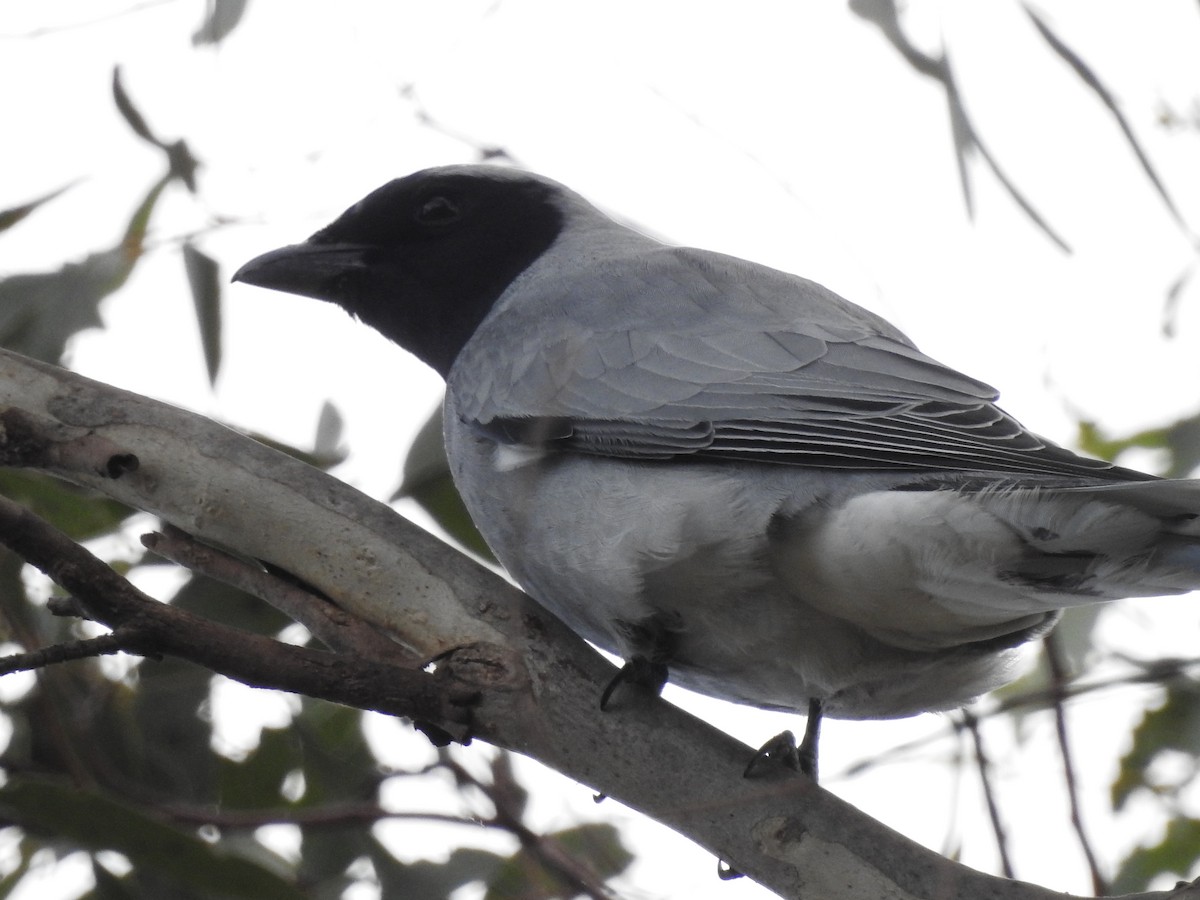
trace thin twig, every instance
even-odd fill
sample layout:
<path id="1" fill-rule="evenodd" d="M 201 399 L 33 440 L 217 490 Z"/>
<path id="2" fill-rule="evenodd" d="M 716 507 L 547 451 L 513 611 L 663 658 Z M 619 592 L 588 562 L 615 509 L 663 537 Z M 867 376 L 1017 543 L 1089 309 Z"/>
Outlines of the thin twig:
<path id="1" fill-rule="evenodd" d="M 108 12 L 89 18 L 65 23 L 61 25 L 39 27 L 25 32 L 5 33 L 0 33 L 0 39 L 34 39 L 98 25 L 117 18 L 140 12 L 147 9 L 175 2 L 177 0 L 144 0 L 144 2 L 136 3 L 124 9 Z"/>
<path id="2" fill-rule="evenodd" d="M 962 709 L 963 725 L 972 737 L 978 770 L 999 855 L 1004 876 L 1012 880 L 1015 876 L 1008 847 L 1007 835 L 1002 823 L 990 776 L 991 765 L 984 748 L 978 719 L 970 710 Z"/>
<path id="3" fill-rule="evenodd" d="M 494 806 L 494 816 L 481 820 L 480 824 L 499 828 L 509 832 L 547 869 L 573 889 L 576 895 L 581 894 L 595 900 L 612 900 L 612 894 L 590 867 L 564 850 L 558 842 L 534 831 L 522 822 L 519 811 L 511 809 L 494 785 L 481 781 L 455 760 L 443 752 L 442 764 L 452 772 L 460 785 L 469 784 L 479 789 Z"/>
<path id="4" fill-rule="evenodd" d="M 1043 645 L 1051 677 L 1051 684 L 1055 694 L 1053 706 L 1058 744 L 1062 761 L 1064 778 L 1069 800 L 1071 822 L 1088 865 L 1095 895 L 1100 896 L 1107 894 L 1107 883 L 1100 871 L 1097 859 L 1085 829 L 1079 798 L 1078 781 L 1069 741 L 1064 700 L 1064 691 L 1068 678 L 1060 646 L 1055 634 L 1046 635 Z"/>
<path id="5" fill-rule="evenodd" d="M 210 825 L 222 828 L 239 829 L 251 829 L 274 824 L 288 824 L 309 827 L 327 827 L 368 824 L 384 820 L 404 820 L 427 821 L 478 828 L 483 822 L 479 818 L 435 812 L 407 811 L 390 811 L 375 803 L 343 803 L 311 807 L 229 810 L 173 804 L 157 804 L 154 810 L 178 822 L 194 825 Z"/>
<path id="6" fill-rule="evenodd" d="M 1121 661 L 1139 667 L 1142 671 L 1061 686 L 1060 696 L 1065 701 L 1104 691 L 1140 685 L 1160 686 L 1176 679 L 1187 677 L 1189 671 L 1200 667 L 1200 659 L 1171 659 L 1144 661 L 1117 655 Z M 1048 688 L 1008 696 L 999 701 L 991 700 L 977 706 L 972 713 L 981 721 L 1021 709 L 1047 709 L 1054 703 L 1055 690 Z M 833 778 L 845 778 L 857 776 L 885 762 L 889 764 L 918 751 L 943 738 L 944 734 L 938 733 L 917 738 L 889 748 L 885 754 L 859 761 L 835 774 Z M 963 730 L 965 726 L 959 719 L 951 717 L 946 720 L 955 732 Z"/>
<path id="7" fill-rule="evenodd" d="M 17 672 L 43 668 L 47 666 L 68 661 L 117 653 L 126 650 L 126 644 L 123 640 L 123 635 L 111 633 L 90 639 L 65 642 L 28 652 L 0 656 L 0 676 Z"/>

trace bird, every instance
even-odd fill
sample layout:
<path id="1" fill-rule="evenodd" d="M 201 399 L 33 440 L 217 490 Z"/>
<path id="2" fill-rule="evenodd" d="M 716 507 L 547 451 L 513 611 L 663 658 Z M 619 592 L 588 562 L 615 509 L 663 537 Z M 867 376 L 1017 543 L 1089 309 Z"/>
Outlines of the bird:
<path id="1" fill-rule="evenodd" d="M 1030 432 L 997 405 L 998 391 L 925 355 L 897 327 L 813 281 L 717 252 L 669 245 L 620 223 L 556 180 L 500 165 L 453 165 L 426 169 L 385 183 L 305 241 L 254 257 L 234 280 L 334 303 L 432 367 L 445 379 L 444 440 L 453 479 L 484 540 L 521 588 L 585 639 L 626 662 L 604 699 L 623 681 L 658 690 L 666 680 L 727 701 L 809 715 L 800 764 L 815 777 L 817 736 L 822 718 L 886 719 L 957 708 L 1015 678 L 1020 647 L 1049 633 L 1066 609 L 1128 597 L 1176 594 L 1200 588 L 1200 481 L 1163 479 L 1074 453 Z"/>

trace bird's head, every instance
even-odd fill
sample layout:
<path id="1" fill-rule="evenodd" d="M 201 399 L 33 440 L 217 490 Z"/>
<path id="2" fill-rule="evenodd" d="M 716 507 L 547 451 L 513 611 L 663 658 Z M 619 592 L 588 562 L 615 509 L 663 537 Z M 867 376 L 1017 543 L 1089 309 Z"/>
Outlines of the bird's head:
<path id="1" fill-rule="evenodd" d="M 459 351 L 512 281 L 553 244 L 563 228 L 571 193 L 550 179 L 496 166 L 450 166 L 424 170 L 390 182 L 369 194 L 304 242 L 262 254 L 240 267 L 232 280 L 336 303 L 446 376 Z"/>

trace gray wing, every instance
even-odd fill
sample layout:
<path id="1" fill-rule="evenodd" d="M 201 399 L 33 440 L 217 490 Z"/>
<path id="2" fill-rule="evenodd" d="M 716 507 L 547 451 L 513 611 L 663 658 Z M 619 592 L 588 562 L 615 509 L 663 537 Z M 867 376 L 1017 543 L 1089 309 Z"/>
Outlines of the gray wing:
<path id="1" fill-rule="evenodd" d="M 543 444 L 547 449 L 631 459 L 727 460 L 827 468 L 1061 475 L 1130 480 L 1149 477 L 1076 455 L 1030 433 L 994 404 L 998 392 L 923 355 L 890 324 L 808 281 L 736 261 L 749 276 L 721 285 L 718 274 L 730 271 L 728 258 L 675 250 L 673 260 L 703 264 L 702 279 L 685 282 L 676 265 L 668 285 L 656 284 L 642 271 L 638 285 L 654 314 L 635 315 L 627 328 L 602 328 L 603 315 L 553 335 L 529 334 L 525 352 L 511 354 L 500 379 L 507 387 L 475 405 L 474 423 L 502 442 Z M 631 288 L 605 281 L 614 296 Z M 535 309 L 526 326 L 545 321 Z"/>

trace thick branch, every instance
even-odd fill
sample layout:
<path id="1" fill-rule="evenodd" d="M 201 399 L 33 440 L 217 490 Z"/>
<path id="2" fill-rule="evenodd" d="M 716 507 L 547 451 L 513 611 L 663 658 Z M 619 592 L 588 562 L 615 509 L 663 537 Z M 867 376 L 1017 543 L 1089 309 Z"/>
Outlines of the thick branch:
<path id="1" fill-rule="evenodd" d="M 659 699 L 638 699 L 601 714 L 597 700 L 615 670 L 563 626 L 502 579 L 437 541 L 390 510 L 334 479 L 194 415 L 5 353 L 0 354 L 0 404 L 43 424 L 52 444 L 90 439 L 137 460 L 113 477 L 99 458 L 35 452 L 17 461 L 51 471 L 158 515 L 207 543 L 236 547 L 246 556 L 268 561 L 312 585 L 345 609 L 371 621 L 426 659 L 445 654 L 437 668 L 443 683 L 480 692 L 472 719 L 473 733 L 498 746 L 526 754 L 686 834 L 729 864 L 786 897 L 898 897 L 946 900 L 1063 900 L 1067 895 L 978 873 L 944 859 L 868 818 L 799 775 L 782 770 L 764 779 L 742 778 L 751 749 Z M 233 653 L 225 635 L 203 664 L 237 669 L 248 683 L 278 686 L 276 663 L 264 664 L 258 637 Z M 149 600 L 141 596 L 129 602 L 173 651 L 183 652 L 212 622 L 173 618 L 170 629 L 142 610 Z M 362 682 L 366 707 L 379 709 L 396 702 L 416 672 L 397 668 L 395 681 Z M 355 670 L 344 660 L 313 653 L 312 694 Z"/>

